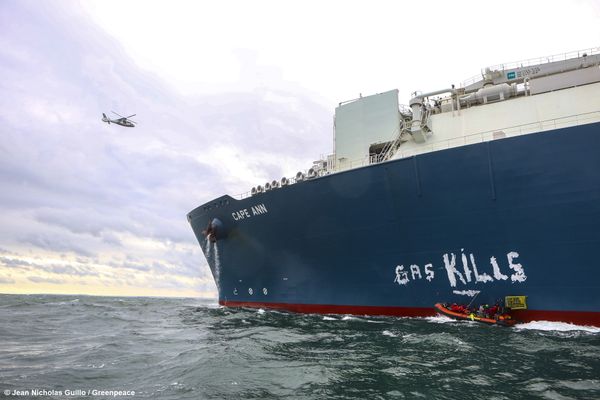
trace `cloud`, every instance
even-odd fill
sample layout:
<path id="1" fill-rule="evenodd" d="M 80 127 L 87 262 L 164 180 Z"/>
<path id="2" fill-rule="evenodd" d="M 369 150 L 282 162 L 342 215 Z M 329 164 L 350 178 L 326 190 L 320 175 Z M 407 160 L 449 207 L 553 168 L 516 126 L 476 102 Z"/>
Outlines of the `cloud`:
<path id="1" fill-rule="evenodd" d="M 7 277 L 4 277 L 0 276 L 0 285 L 14 284 L 15 282 L 15 280 L 11 278 Z"/>
<path id="2" fill-rule="evenodd" d="M 117 247 L 122 247 L 122 243 L 118 236 L 111 232 L 103 232 L 102 235 L 102 241 L 108 245 L 110 246 Z"/>
<path id="3" fill-rule="evenodd" d="M 41 234 L 34 233 L 19 240 L 22 243 L 32 245 L 44 250 L 47 250 L 58 253 L 65 252 L 72 252 L 78 255 L 85 256 L 93 256 L 92 252 L 75 243 L 56 236 L 48 236 Z"/>
<path id="4" fill-rule="evenodd" d="M 16 258 L 11 258 L 0 256 L 0 264 L 5 267 L 10 268 L 17 269 L 21 269 L 28 270 L 32 268 L 30 267 L 35 267 L 35 264 L 33 264 L 27 261 Z"/>
<path id="5" fill-rule="evenodd" d="M 127 257 L 124 261 L 118 262 L 113 261 L 108 263 L 107 265 L 111 266 L 118 269 L 131 269 L 129 270 L 148 272 L 153 269 L 147 264 L 142 262 L 137 261 L 133 261 L 128 258 Z"/>
<path id="6" fill-rule="evenodd" d="M 61 275 L 78 276 L 100 276 L 99 272 L 92 267 L 81 265 L 78 263 L 70 264 L 66 263 L 62 264 L 48 263 L 41 260 L 35 261 L 29 261 L 17 258 L 11 258 L 0 256 L 0 267 L 3 267 L 8 270 L 19 270 L 35 272 L 44 272 Z"/>
<path id="7" fill-rule="evenodd" d="M 61 265 L 50 265 L 45 267 L 44 269 L 55 274 L 61 275 L 78 276 L 96 276 L 96 277 L 100 276 L 100 273 L 91 268 L 76 266 L 65 264 Z"/>
<path id="8" fill-rule="evenodd" d="M 59 284 L 63 284 L 66 282 L 64 280 L 58 279 L 47 278 L 36 276 L 28 276 L 27 279 L 32 282 L 37 283 L 47 283 L 61 285 Z"/>

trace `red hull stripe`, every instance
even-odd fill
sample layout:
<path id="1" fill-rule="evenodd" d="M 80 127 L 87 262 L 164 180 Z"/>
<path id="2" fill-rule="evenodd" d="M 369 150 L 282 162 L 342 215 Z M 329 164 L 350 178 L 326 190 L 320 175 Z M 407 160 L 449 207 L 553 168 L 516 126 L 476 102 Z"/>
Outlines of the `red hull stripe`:
<path id="1" fill-rule="evenodd" d="M 373 306 L 333 305 L 311 304 L 297 304 L 253 302 L 225 301 L 222 300 L 218 303 L 223 306 L 236 307 L 265 308 L 283 310 L 301 313 L 332 314 L 369 315 L 394 316 L 415 317 L 424 317 L 437 315 L 433 305 L 429 308 L 413 307 Z M 516 320 L 523 322 L 528 322 L 538 320 L 565 322 L 581 325 L 590 325 L 600 327 L 600 312 L 572 311 L 532 310 L 516 310 L 511 313 Z"/>

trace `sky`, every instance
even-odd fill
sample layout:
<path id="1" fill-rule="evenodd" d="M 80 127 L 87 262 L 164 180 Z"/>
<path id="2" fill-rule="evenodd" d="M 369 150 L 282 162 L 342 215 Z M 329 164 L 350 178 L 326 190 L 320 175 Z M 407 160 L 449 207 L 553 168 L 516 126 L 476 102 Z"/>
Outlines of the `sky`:
<path id="1" fill-rule="evenodd" d="M 398 88 L 401 104 L 407 104 L 412 92 L 442 89 L 479 74 L 482 67 L 600 46 L 600 3 L 596 1 L 528 2 L 433 1 L 412 3 L 393 1 L 81 1 L 28 1 L 2 0 L 0 8 L 0 293 L 51 293 L 108 295 L 216 297 L 216 289 L 209 269 L 185 216 L 191 209 L 223 194 L 237 195 L 267 181 L 293 175 L 332 150 L 332 119 L 338 102 Z M 102 123 L 101 114 L 115 111 L 124 115 L 136 114 L 137 127 L 133 129 Z"/>

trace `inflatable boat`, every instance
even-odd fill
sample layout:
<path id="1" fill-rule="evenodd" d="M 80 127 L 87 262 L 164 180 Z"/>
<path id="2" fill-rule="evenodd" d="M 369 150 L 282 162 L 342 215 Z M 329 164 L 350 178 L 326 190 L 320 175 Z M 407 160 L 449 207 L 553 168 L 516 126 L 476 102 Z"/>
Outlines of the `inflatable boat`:
<path id="1" fill-rule="evenodd" d="M 439 314 L 458 320 L 469 320 L 492 325 L 511 326 L 515 325 L 517 321 L 511 318 L 510 314 L 502 313 L 494 313 L 493 315 L 487 314 L 481 315 L 476 310 L 472 310 L 467 307 L 455 304 L 451 305 L 444 303 L 437 303 L 434 307 Z"/>

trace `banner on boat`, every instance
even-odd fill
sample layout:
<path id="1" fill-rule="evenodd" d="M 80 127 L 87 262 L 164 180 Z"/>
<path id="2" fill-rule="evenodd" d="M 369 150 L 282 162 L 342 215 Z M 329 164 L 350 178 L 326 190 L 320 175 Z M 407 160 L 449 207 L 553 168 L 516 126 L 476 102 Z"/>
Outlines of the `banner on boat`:
<path id="1" fill-rule="evenodd" d="M 513 310 L 527 309 L 526 298 L 528 296 L 506 296 L 505 299 L 505 306 Z"/>

